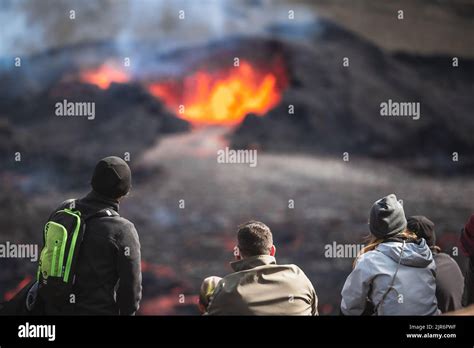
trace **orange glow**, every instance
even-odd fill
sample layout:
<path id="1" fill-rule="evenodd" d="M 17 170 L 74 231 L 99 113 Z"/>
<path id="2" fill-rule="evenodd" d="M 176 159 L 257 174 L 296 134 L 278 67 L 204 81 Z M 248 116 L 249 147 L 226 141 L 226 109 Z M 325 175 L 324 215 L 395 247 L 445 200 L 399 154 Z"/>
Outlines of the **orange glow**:
<path id="1" fill-rule="evenodd" d="M 14 297 L 26 286 L 27 286 L 32 279 L 33 278 L 29 275 L 27 275 L 16 287 L 16 288 L 6 292 L 4 295 L 4 300 L 7 301 L 11 300 Z"/>
<path id="2" fill-rule="evenodd" d="M 112 83 L 126 83 L 130 81 L 128 74 L 115 65 L 106 63 L 95 69 L 88 70 L 81 72 L 80 77 L 80 81 L 86 83 L 98 86 L 101 89 L 108 89 Z"/>
<path id="3" fill-rule="evenodd" d="M 175 112 L 177 116 L 189 121 L 195 125 L 212 124 L 234 125 L 241 122 L 248 113 L 253 113 L 259 116 L 263 115 L 280 102 L 282 91 L 287 85 L 286 74 L 280 59 L 260 67 L 256 67 L 247 61 L 240 60 L 240 67 L 232 67 L 215 71 L 209 71 L 199 70 L 178 81 L 168 81 L 152 83 L 147 87 L 152 95 L 161 99 L 169 109 Z"/>

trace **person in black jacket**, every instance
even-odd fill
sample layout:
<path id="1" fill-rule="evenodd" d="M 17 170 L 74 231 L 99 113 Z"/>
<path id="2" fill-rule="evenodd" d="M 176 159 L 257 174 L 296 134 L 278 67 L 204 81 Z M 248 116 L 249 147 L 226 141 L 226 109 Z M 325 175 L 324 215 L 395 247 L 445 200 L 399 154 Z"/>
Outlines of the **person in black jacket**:
<path id="1" fill-rule="evenodd" d="M 419 238 L 424 238 L 432 251 L 436 266 L 436 295 L 439 308 L 443 313 L 461 309 L 464 284 L 464 278 L 459 266 L 453 258 L 447 254 L 442 252 L 440 248 L 436 245 L 436 236 L 433 222 L 424 216 L 412 216 L 407 219 L 408 224 L 407 229 L 415 233 Z"/>
<path id="2" fill-rule="evenodd" d="M 76 277 L 73 291 L 75 298 L 72 315 L 134 315 L 138 309 L 141 298 L 142 287 L 141 282 L 141 256 L 139 238 L 135 227 L 130 221 L 118 215 L 119 203 L 128 193 L 131 187 L 131 170 L 125 161 L 118 157 L 111 156 L 100 160 L 95 168 L 91 182 L 92 191 L 81 199 L 64 201 L 56 211 L 69 207 L 79 210 L 83 216 L 105 210 L 110 212 L 109 216 L 93 218 L 87 221 L 86 228 L 77 261 Z M 45 303 L 45 314 L 56 314 L 53 309 L 55 305 L 49 306 Z"/>

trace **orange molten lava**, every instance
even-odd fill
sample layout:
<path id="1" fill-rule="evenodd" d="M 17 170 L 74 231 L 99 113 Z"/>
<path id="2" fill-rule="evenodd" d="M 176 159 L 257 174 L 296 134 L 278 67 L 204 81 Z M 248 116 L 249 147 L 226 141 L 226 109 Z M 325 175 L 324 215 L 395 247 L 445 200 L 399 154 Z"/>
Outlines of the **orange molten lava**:
<path id="1" fill-rule="evenodd" d="M 81 72 L 80 77 L 80 81 L 86 83 L 90 84 L 95 85 L 102 89 L 108 89 L 112 83 L 126 83 L 130 81 L 128 74 L 123 70 L 117 66 L 113 64 L 106 63 L 95 69 L 88 70 Z"/>
<path id="2" fill-rule="evenodd" d="M 205 124 L 218 124 L 233 125 L 241 122 L 248 113 L 253 113 L 257 115 L 263 115 L 280 102 L 283 89 L 286 88 L 287 82 L 286 73 L 280 59 L 264 66 L 257 67 L 246 61 L 241 60 L 240 66 L 214 71 L 208 71 L 200 70 L 180 80 L 151 83 L 148 87 L 151 94 L 163 100 L 167 107 L 175 112 L 180 117 L 196 125 Z"/>

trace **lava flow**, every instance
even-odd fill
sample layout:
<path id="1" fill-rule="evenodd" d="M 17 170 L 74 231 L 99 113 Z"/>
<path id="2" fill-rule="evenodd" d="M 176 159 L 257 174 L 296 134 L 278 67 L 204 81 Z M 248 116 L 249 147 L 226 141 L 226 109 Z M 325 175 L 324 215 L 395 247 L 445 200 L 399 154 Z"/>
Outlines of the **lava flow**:
<path id="1" fill-rule="evenodd" d="M 163 101 L 167 107 L 178 116 L 196 125 L 210 125 L 214 124 L 227 125 L 234 125 L 240 123 L 248 113 L 253 113 L 260 116 L 265 114 L 280 102 L 282 93 L 287 85 L 286 72 L 280 58 L 264 66 L 257 66 L 241 59 L 240 66 L 208 71 L 201 69 L 181 79 L 155 82 L 148 85 L 149 92 Z"/>

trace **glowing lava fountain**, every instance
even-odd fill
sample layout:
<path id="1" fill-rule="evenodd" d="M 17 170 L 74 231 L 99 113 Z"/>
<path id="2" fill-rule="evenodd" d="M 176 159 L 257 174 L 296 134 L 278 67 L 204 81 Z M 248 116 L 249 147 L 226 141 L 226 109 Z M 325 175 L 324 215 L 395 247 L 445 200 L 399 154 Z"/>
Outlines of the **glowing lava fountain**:
<path id="1" fill-rule="evenodd" d="M 199 68 L 181 77 L 165 78 L 143 82 L 149 93 L 163 102 L 167 108 L 179 117 L 188 121 L 195 125 L 234 125 L 240 123 L 248 113 L 252 113 L 259 116 L 264 115 L 281 101 L 282 94 L 288 84 L 287 71 L 280 56 L 264 63 L 253 63 L 242 59 L 237 66 Z M 112 83 L 128 83 L 133 79 L 124 68 L 113 62 L 107 62 L 98 67 L 82 71 L 79 75 L 79 82 L 95 85 L 104 90 L 108 89 Z"/>
<path id="2" fill-rule="evenodd" d="M 129 75 L 120 67 L 116 64 L 112 63 L 105 63 L 97 68 L 83 71 L 80 75 L 79 79 L 81 82 L 90 84 L 98 86 L 101 89 L 108 89 L 112 83 L 126 83 L 130 81 Z"/>
<path id="3" fill-rule="evenodd" d="M 251 64 L 249 61 L 241 60 L 239 66 L 210 70 L 200 69 L 182 78 L 150 83 L 147 88 L 151 94 L 161 99 L 170 110 L 180 117 L 190 122 L 194 125 L 234 125 L 240 123 L 247 114 L 252 113 L 260 116 L 265 114 L 280 102 L 282 93 L 288 83 L 286 71 L 281 59 L 276 59 L 269 64 L 259 66 Z"/>

